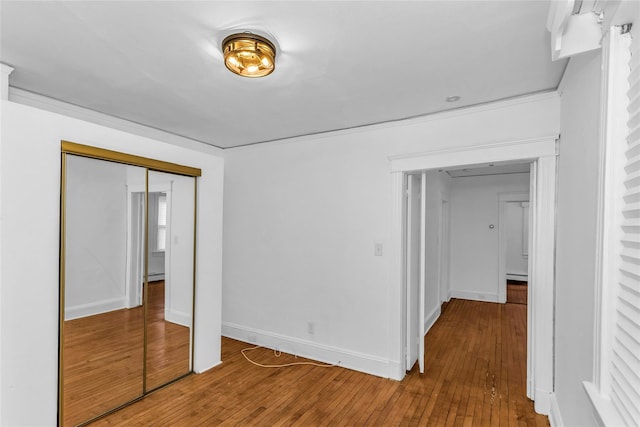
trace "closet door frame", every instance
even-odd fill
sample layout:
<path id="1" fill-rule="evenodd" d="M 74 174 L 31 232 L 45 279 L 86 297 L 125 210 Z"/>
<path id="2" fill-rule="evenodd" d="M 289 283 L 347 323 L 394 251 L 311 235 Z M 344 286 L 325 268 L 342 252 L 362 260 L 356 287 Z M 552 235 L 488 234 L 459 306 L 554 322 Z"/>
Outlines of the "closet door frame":
<path id="1" fill-rule="evenodd" d="M 59 293 L 59 329 L 58 333 L 59 347 L 58 372 L 58 425 L 64 425 L 64 331 L 65 311 L 66 227 L 66 206 L 67 156 L 71 155 L 123 164 L 145 168 L 145 207 L 148 207 L 149 171 L 165 172 L 194 178 L 193 276 L 192 303 L 192 319 L 190 335 L 190 351 L 189 372 L 151 390 L 146 389 L 147 314 L 148 274 L 148 213 L 145 213 L 145 222 L 143 232 L 145 236 L 144 249 L 144 345 L 143 372 L 143 395 L 86 421 L 82 425 L 86 424 L 118 410 L 145 397 L 149 393 L 183 378 L 193 372 L 195 315 L 196 267 L 197 203 L 197 178 L 202 175 L 201 169 L 134 155 L 61 140 L 60 222 Z"/>

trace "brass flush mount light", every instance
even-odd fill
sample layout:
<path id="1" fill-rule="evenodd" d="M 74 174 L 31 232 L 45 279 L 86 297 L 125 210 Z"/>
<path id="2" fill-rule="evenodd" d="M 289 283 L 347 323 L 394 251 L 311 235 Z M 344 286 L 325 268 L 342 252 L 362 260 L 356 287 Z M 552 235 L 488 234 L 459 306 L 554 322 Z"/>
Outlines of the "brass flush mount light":
<path id="1" fill-rule="evenodd" d="M 275 68 L 275 62 L 276 50 L 274 45 L 266 38 L 250 33 L 240 33 L 227 36 L 222 43 L 225 65 L 230 71 L 241 76 L 253 78 L 258 77 L 262 77 L 272 73 Z"/>

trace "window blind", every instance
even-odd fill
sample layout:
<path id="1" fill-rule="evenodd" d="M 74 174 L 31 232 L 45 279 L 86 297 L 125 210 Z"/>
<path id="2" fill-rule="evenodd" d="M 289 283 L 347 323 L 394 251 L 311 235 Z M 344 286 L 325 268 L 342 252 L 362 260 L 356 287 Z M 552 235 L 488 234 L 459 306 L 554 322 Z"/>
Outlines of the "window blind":
<path id="1" fill-rule="evenodd" d="M 611 365 L 610 369 L 611 387 L 610 396 L 612 402 L 628 426 L 640 426 L 640 27 L 639 22 L 628 35 L 630 39 L 628 54 L 629 73 L 627 94 L 628 130 L 626 141 L 619 141 L 624 144 L 625 162 L 622 180 L 624 185 L 619 215 L 619 242 L 616 246 L 618 250 L 618 278 L 615 290 L 615 309 L 613 331 Z"/>
<path id="2" fill-rule="evenodd" d="M 166 194 L 160 194 L 158 197 L 158 208 L 157 215 L 158 219 L 157 224 L 157 250 L 162 251 L 166 250 L 166 215 L 167 211 L 166 198 Z"/>

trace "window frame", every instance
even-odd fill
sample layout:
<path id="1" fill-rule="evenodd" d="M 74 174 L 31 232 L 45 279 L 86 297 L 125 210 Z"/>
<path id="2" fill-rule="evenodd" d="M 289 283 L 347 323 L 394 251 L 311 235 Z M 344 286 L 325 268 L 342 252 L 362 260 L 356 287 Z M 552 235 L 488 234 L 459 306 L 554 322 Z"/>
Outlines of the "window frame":
<path id="1" fill-rule="evenodd" d="M 629 58 L 631 51 L 631 34 L 621 32 L 622 27 L 612 25 L 603 29 L 602 54 L 601 104 L 600 161 L 599 170 L 595 289 L 594 348 L 593 380 L 583 382 L 583 386 L 592 406 L 593 418 L 599 426 L 612 426 L 625 425 L 623 418 L 611 400 L 612 343 L 615 337 L 618 267 L 620 254 L 619 244 L 622 233 L 620 216 L 623 204 L 626 144 L 619 143 L 626 140 L 629 133 L 627 108 L 629 104 L 627 96 L 629 88 Z M 633 36 L 640 37 L 640 29 L 635 28 Z M 636 18 L 636 25 L 640 27 L 640 20 Z"/>

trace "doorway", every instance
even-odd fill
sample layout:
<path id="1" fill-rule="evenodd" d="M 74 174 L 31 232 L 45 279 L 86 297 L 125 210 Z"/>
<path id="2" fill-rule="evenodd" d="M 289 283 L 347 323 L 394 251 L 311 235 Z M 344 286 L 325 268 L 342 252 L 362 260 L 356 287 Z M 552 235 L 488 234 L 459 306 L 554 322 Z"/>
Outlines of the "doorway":
<path id="1" fill-rule="evenodd" d="M 391 322 L 400 332 L 396 344 L 400 354 L 406 354 L 406 318 L 406 275 L 404 258 L 406 241 L 405 230 L 406 212 L 403 197 L 405 190 L 403 184 L 407 174 L 417 171 L 448 168 L 499 162 L 531 161 L 530 219 L 529 282 L 534 285 L 529 288 L 529 303 L 527 331 L 527 396 L 534 401 L 536 413 L 549 414 L 550 396 L 553 391 L 553 304 L 554 284 L 553 265 L 554 261 L 556 138 L 552 137 L 463 148 L 391 158 L 393 194 L 393 220 L 392 272 L 391 295 L 397 302 L 398 312 L 391 314 Z M 392 377 L 400 379 L 405 375 L 404 369 Z M 425 369 L 429 369 L 428 362 Z"/>
<path id="2" fill-rule="evenodd" d="M 498 291 L 498 302 L 503 303 L 507 301 L 507 284 L 509 280 L 515 283 L 527 284 L 529 275 L 529 243 L 530 217 L 529 213 L 530 205 L 528 192 L 505 192 L 499 194 L 499 233 L 499 241 L 498 252 L 499 256 L 498 273 L 499 286 Z"/>

